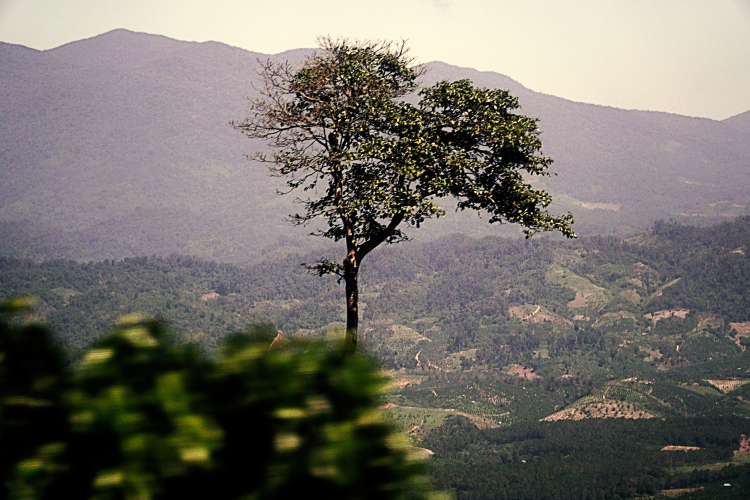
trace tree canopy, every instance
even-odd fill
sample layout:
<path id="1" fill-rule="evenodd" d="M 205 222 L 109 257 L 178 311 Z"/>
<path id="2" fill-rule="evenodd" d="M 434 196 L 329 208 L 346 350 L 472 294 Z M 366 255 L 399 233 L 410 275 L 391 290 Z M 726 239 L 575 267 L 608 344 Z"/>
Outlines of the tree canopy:
<path id="1" fill-rule="evenodd" d="M 550 159 L 542 155 L 536 120 L 514 113 L 519 106 L 518 100 L 502 90 L 474 88 L 470 81 L 442 82 L 418 91 L 418 78 L 426 69 L 413 65 L 405 46 L 384 42 L 357 42 L 321 38 L 321 51 L 312 54 L 298 70 L 288 62 L 264 62 L 261 73 L 261 98 L 249 103 L 250 117 L 234 126 L 249 137 L 268 140 L 272 149 L 271 154 L 259 153 L 253 158 L 268 163 L 273 174 L 285 177 L 289 191 L 300 190 L 306 195 L 298 199 L 303 209 L 291 219 L 301 226 L 319 218 L 326 221 L 328 227 L 313 234 L 346 242 L 347 255 L 341 264 L 323 260 L 311 267 L 321 274 L 336 273 L 346 282 L 347 308 L 347 350 L 354 351 L 357 340 L 357 277 L 362 259 L 377 246 L 407 240 L 405 226 L 419 227 L 425 219 L 445 215 L 437 200 L 447 197 L 457 198 L 457 209 L 487 211 L 490 223 L 517 223 L 524 226 L 527 237 L 537 231 L 560 230 L 566 237 L 573 237 L 571 214 L 553 216 L 544 210 L 551 201 L 550 194 L 532 187 L 527 176 L 549 174 Z M 420 102 L 413 104 L 409 97 L 416 92 Z"/>

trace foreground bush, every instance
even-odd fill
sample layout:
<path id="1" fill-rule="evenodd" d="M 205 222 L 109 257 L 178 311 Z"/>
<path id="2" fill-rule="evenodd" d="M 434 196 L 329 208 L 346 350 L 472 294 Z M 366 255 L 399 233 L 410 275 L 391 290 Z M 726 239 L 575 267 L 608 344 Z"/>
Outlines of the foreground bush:
<path id="1" fill-rule="evenodd" d="M 73 371 L 64 370 L 63 357 L 44 327 L 13 322 L 9 316 L 24 309 L 24 302 L 4 303 L 0 332 L 0 468 L 2 483 L 1 498 L 159 498 L 288 498 L 309 494 L 328 499 L 360 499 L 423 498 L 430 495 L 423 466 L 375 407 L 375 396 L 387 382 L 377 369 L 362 356 L 344 355 L 321 344 L 294 342 L 270 351 L 267 327 L 258 327 L 248 334 L 231 337 L 215 360 L 206 360 L 188 347 L 174 347 L 160 322 L 137 317 L 124 317 L 110 334 L 91 347 Z"/>

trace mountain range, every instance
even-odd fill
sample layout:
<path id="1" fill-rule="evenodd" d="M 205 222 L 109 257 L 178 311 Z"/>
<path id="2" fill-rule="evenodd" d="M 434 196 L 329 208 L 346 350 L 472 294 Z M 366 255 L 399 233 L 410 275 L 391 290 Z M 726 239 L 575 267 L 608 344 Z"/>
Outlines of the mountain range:
<path id="1" fill-rule="evenodd" d="M 312 50 L 302 49 L 269 56 L 213 42 L 199 43 L 178 41 L 161 36 L 117 30 L 45 51 L 0 42 L 0 156 L 0 256 L 94 260 L 141 255 L 181 253 L 235 263 L 257 262 L 270 255 L 300 252 L 320 243 L 307 237 L 308 229 L 291 227 L 283 218 L 294 211 L 293 198 L 275 196 L 281 180 L 269 176 L 264 167 L 247 161 L 243 155 L 264 148 L 264 144 L 244 138 L 228 124 L 245 117 L 246 98 L 258 96 L 254 89 L 260 59 L 286 59 L 299 65 Z M 626 110 L 574 102 L 530 90 L 505 75 L 431 62 L 422 83 L 469 78 L 479 87 L 507 89 L 521 100 L 521 113 L 538 118 L 546 155 L 553 157 L 556 176 L 534 181 L 554 195 L 553 212 L 573 211 L 578 234 L 634 234 L 660 219 L 708 223 L 750 213 L 750 111 L 722 121 L 656 112 Z M 459 232 L 473 236 L 520 233 L 517 227 L 492 227 L 472 213 L 450 214 L 445 220 L 432 221 L 414 237 L 424 240 Z"/>

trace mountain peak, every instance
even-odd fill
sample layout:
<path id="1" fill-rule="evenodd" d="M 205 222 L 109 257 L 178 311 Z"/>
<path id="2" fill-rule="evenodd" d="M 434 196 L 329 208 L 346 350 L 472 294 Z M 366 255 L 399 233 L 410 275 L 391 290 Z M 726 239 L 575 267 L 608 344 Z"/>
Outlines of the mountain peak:
<path id="1" fill-rule="evenodd" d="M 160 35 L 156 35 L 132 31 L 120 28 L 89 38 L 68 43 L 50 50 L 43 51 L 47 54 L 62 58 L 68 62 L 89 63 L 93 61 L 108 60 L 118 64 L 124 64 L 147 61 L 160 57 L 193 42 L 183 42 Z"/>
<path id="2" fill-rule="evenodd" d="M 738 131 L 750 134 L 750 110 L 739 114 L 722 120 L 722 123 L 726 124 Z"/>

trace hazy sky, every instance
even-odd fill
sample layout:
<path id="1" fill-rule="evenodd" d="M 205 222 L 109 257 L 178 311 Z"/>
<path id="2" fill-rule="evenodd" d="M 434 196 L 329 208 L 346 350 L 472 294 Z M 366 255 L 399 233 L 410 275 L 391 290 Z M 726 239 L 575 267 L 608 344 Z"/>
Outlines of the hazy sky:
<path id="1" fill-rule="evenodd" d="M 0 41 L 46 49 L 120 28 L 194 41 L 215 40 L 254 51 L 271 54 L 294 48 L 313 47 L 317 36 L 326 35 L 365 39 L 406 39 L 419 62 L 439 61 L 505 74 L 533 90 L 574 100 L 626 108 L 647 109 L 720 119 L 750 110 L 750 0 L 268 0 L 0 0 Z"/>

